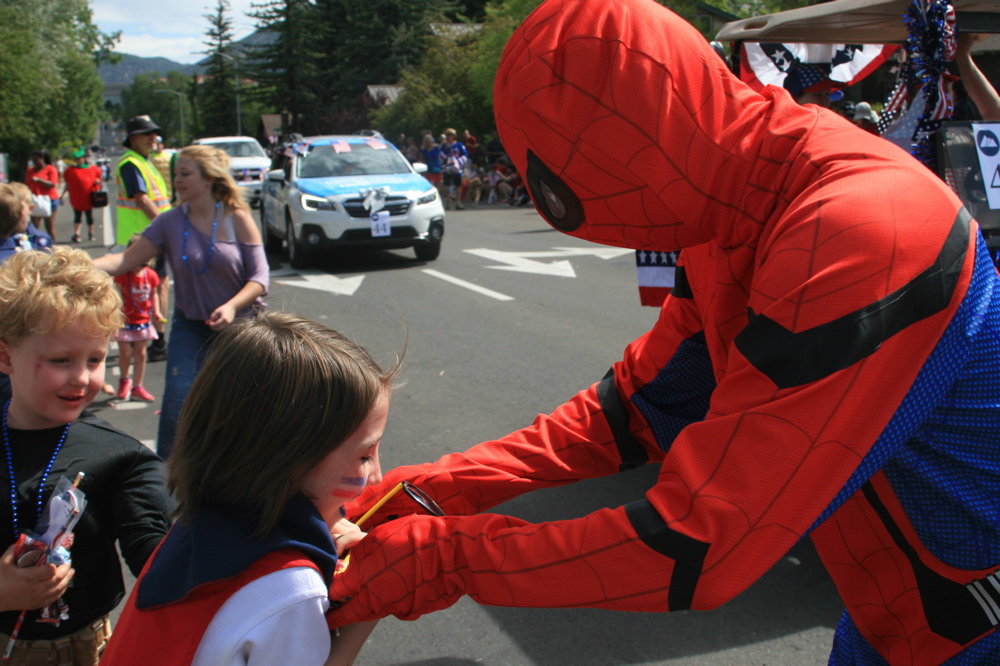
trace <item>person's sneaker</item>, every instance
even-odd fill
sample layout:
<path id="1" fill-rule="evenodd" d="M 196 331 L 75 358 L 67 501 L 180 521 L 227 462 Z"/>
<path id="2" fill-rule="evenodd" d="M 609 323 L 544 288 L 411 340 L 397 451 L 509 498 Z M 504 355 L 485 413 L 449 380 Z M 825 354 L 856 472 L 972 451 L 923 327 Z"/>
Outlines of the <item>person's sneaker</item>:
<path id="1" fill-rule="evenodd" d="M 92 241 L 94 240 L 94 236 L 93 232 L 89 232 L 88 235 L 88 241 Z"/>
<path id="2" fill-rule="evenodd" d="M 132 400 L 137 400 L 147 402 L 152 402 L 156 399 L 145 388 L 140 385 L 136 385 L 132 390 L 131 396 Z"/>
<path id="3" fill-rule="evenodd" d="M 161 337 L 151 342 L 147 349 L 147 362 L 157 362 L 166 360 L 167 356 L 167 349 L 165 340 Z"/>
<path id="4" fill-rule="evenodd" d="M 132 388 L 131 378 L 125 377 L 120 379 L 116 397 L 121 400 L 128 400 L 130 396 Z"/>

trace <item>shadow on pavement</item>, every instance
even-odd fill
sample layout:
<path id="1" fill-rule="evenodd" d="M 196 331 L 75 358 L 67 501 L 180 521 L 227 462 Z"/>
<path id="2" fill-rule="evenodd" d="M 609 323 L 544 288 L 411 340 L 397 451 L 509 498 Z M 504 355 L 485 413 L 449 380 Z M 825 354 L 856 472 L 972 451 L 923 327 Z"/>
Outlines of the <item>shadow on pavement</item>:
<path id="1" fill-rule="evenodd" d="M 797 545 L 749 590 L 719 609 L 711 611 L 685 611 L 674 613 L 632 613 L 591 609 L 558 610 L 538 609 L 483 608 L 497 624 L 535 664 L 597 665 L 640 663 L 718 652 L 776 639 L 822 627 L 831 633 L 844 609 L 835 588 L 807 539 Z M 652 466 L 636 471 L 523 496 L 496 508 L 497 512 L 511 514 L 533 522 L 575 517 L 606 506 L 615 507 L 641 497 L 642 491 L 655 482 L 657 467 Z M 810 647 L 822 657 L 829 644 Z M 798 662 L 789 654 L 792 661 L 776 663 L 812 663 L 806 655 Z M 720 663 L 708 658 L 704 663 Z M 734 663 L 752 663 L 741 659 Z"/>

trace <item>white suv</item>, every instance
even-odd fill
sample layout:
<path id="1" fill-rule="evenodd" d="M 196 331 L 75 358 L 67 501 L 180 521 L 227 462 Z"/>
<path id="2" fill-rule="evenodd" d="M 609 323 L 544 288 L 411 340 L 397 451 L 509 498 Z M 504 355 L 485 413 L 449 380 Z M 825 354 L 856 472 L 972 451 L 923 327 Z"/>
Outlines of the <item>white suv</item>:
<path id="1" fill-rule="evenodd" d="M 423 164 L 412 165 L 391 144 L 372 136 L 343 135 L 310 137 L 281 146 L 276 154 L 262 192 L 261 213 L 264 240 L 269 252 L 279 251 L 284 240 L 292 267 L 305 267 L 322 252 L 337 249 L 395 249 L 412 247 L 419 261 L 431 261 L 438 257 L 444 232 L 444 209 L 436 188 L 420 174 L 427 169 Z"/>
<path id="2" fill-rule="evenodd" d="M 211 145 L 223 150 L 229 155 L 231 172 L 237 184 L 245 190 L 246 199 L 250 205 L 256 207 L 260 200 L 262 183 L 270 166 L 271 160 L 256 139 L 249 137 L 232 137 L 216 137 L 197 139 L 193 143 L 198 144 Z"/>

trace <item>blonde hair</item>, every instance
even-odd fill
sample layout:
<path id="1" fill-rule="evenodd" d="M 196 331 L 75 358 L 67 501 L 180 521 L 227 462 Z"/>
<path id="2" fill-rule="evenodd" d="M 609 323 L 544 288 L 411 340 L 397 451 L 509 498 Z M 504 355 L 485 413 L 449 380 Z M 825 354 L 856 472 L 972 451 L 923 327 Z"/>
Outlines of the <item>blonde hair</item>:
<path id="1" fill-rule="evenodd" d="M 10 182 L 9 184 L 21 198 L 22 202 L 30 205 L 32 202 L 32 193 L 29 187 L 25 183 L 17 182 Z"/>
<path id="2" fill-rule="evenodd" d="M 16 345 L 29 336 L 57 331 L 78 320 L 82 320 L 85 330 L 92 335 L 105 335 L 109 338 L 125 324 L 122 312 L 122 300 L 110 276 L 95 266 L 86 252 L 55 245 L 47 252 L 25 251 L 15 253 L 0 266 L 0 338 L 12 345 Z"/>
<path id="3" fill-rule="evenodd" d="M 23 200 L 21 195 L 15 188 L 8 184 L 4 183 L 0 183 L 0 239 L 5 239 L 11 235 L 20 221 L 23 210 Z"/>
<path id="4" fill-rule="evenodd" d="M 227 209 L 233 210 L 241 208 L 249 212 L 249 207 L 244 198 L 243 190 L 237 185 L 230 172 L 229 167 L 230 162 L 228 154 L 223 150 L 206 145 L 197 144 L 185 147 L 180 152 L 177 158 L 186 157 L 192 159 L 197 163 L 202 176 L 213 181 L 211 192 L 214 198 L 224 204 Z"/>
<path id="5" fill-rule="evenodd" d="M 177 519 L 187 523 L 202 506 L 237 507 L 256 522 L 256 536 L 264 536 L 277 525 L 286 504 L 301 488 L 305 475 L 358 429 L 371 412 L 380 396 L 393 388 L 401 361 L 384 371 L 363 348 L 341 334 L 318 323 L 290 313 L 264 312 L 255 318 L 237 320 L 217 338 L 186 399 L 181 412 L 175 446 L 169 459 L 168 485 L 175 498 Z"/>

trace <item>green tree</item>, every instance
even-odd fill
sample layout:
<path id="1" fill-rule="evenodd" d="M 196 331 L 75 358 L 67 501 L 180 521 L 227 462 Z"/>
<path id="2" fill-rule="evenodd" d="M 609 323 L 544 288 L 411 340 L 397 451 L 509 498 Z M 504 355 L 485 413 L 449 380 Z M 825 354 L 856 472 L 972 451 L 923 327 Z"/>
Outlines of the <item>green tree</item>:
<path id="1" fill-rule="evenodd" d="M 205 15 L 209 22 L 209 27 L 206 32 L 207 39 L 205 45 L 209 48 L 204 52 L 209 58 L 203 82 L 199 85 L 198 104 L 199 111 L 198 134 L 205 136 L 233 135 L 237 133 L 236 108 L 236 71 L 239 65 L 233 47 L 233 21 L 228 17 L 229 5 L 228 0 L 218 0 L 214 13 Z"/>
<path id="2" fill-rule="evenodd" d="M 420 66 L 403 73 L 399 81 L 404 90 L 395 102 L 373 113 L 374 124 L 388 136 L 394 137 L 401 132 L 415 137 L 421 129 L 432 129 L 436 134 L 447 126 L 484 132 L 492 127 L 492 111 L 472 86 L 471 74 L 478 57 L 477 43 L 474 37 L 460 40 L 445 36 L 437 36 L 430 40 L 430 46 Z"/>
<path id="3" fill-rule="evenodd" d="M 317 28 L 316 7 L 308 0 L 274 0 L 261 4 L 252 4 L 254 11 L 249 15 L 257 21 L 257 29 L 274 34 L 273 41 L 253 47 L 248 51 L 250 77 L 256 81 L 255 96 L 265 105 L 283 115 L 282 132 L 307 132 L 308 122 L 317 116 L 316 95 Z"/>
<path id="4" fill-rule="evenodd" d="M 540 4 L 542 0 L 506 0 L 486 7 L 487 19 L 477 41 L 477 58 L 470 71 L 470 79 L 472 87 L 483 101 L 484 105 L 492 108 L 492 97 L 493 85 L 500 58 L 507 43 L 517 26 Z"/>
<path id="5" fill-rule="evenodd" d="M 154 122 L 162 128 L 162 135 L 169 146 L 184 146 L 193 136 L 192 128 L 196 127 L 197 119 L 192 102 L 193 78 L 175 71 L 170 71 L 165 79 L 154 73 L 141 74 L 136 76 L 131 86 L 122 91 L 122 117 L 126 119 L 141 115 L 149 115 Z M 181 122 L 182 116 L 184 120 L 183 128 Z"/>
<path id="6" fill-rule="evenodd" d="M 321 88 L 330 93 L 320 99 L 326 108 L 350 105 L 371 84 L 390 84 L 396 82 L 402 72 L 419 64 L 427 48 L 430 36 L 429 23 L 443 20 L 446 14 L 455 14 L 458 8 L 452 0 L 368 0 L 364 3 L 353 0 L 317 0 L 319 30 L 324 51 L 320 57 Z"/>
<path id="7" fill-rule="evenodd" d="M 20 179 L 30 151 L 44 147 L 54 152 L 62 147 L 87 143 L 93 138 L 102 112 L 102 85 L 96 73 L 95 63 L 106 56 L 117 35 L 104 35 L 93 25 L 91 11 L 86 0 L 37 0 L 27 3 L 10 0 L 0 0 L 0 80 L 4 89 L 0 99 L 0 151 L 10 153 L 14 164 L 11 175 Z"/>

